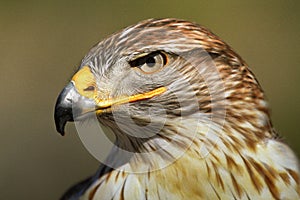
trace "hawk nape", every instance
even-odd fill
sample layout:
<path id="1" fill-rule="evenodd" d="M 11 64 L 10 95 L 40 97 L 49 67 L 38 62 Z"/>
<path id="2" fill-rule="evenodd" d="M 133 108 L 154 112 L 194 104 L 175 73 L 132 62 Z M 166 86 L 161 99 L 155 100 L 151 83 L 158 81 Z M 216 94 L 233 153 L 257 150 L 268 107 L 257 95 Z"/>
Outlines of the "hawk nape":
<path id="1" fill-rule="evenodd" d="M 55 109 L 55 119 L 57 131 L 64 135 L 65 124 L 70 121 L 88 120 L 92 115 L 96 115 L 99 122 L 112 129 L 116 137 L 115 146 L 109 155 L 108 160 L 113 160 L 113 166 L 102 164 L 96 174 L 71 188 L 61 199 L 216 199 L 300 199 L 298 160 L 291 149 L 279 139 L 272 126 L 264 93 L 254 75 L 243 60 L 222 40 L 204 27 L 187 21 L 175 19 L 148 19 L 114 34 L 95 45 L 83 59 L 77 72 L 58 98 Z M 118 149 L 125 150 L 133 154 L 129 157 L 124 159 Z"/>

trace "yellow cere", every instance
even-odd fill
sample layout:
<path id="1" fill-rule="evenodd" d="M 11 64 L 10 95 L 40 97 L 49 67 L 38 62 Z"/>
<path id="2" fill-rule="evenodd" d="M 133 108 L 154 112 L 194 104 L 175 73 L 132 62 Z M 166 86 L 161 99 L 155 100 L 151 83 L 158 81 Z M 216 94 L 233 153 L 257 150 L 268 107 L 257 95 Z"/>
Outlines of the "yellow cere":
<path id="1" fill-rule="evenodd" d="M 73 76 L 72 80 L 78 93 L 83 96 L 91 99 L 95 98 L 96 94 L 96 90 L 95 89 L 96 85 L 95 82 L 95 78 L 90 69 L 88 66 L 84 66 Z"/>

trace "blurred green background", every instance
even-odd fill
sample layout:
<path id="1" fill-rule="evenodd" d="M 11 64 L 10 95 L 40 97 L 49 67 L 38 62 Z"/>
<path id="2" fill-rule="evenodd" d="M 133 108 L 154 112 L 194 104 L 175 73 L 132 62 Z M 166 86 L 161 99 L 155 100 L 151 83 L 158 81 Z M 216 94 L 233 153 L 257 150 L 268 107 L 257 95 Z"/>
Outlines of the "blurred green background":
<path id="1" fill-rule="evenodd" d="M 62 137 L 57 134 L 54 127 L 53 114 L 54 104 L 57 96 L 76 69 L 82 57 L 88 52 L 89 48 L 104 37 L 127 26 L 147 18 L 170 17 L 182 18 L 196 22 L 206 26 L 232 46 L 246 61 L 251 67 L 267 94 L 272 110 L 272 117 L 274 125 L 296 152 L 300 155 L 300 139 L 297 128 L 299 124 L 300 107 L 299 102 L 300 64 L 300 1 L 241 1 L 237 0 L 229 1 L 180 1 L 176 0 L 162 1 L 66 1 L 6 1 L 0 0 L 0 75 L 1 96 L 0 135 L 0 198 L 5 200 L 12 199 L 38 199 L 49 200 L 57 199 L 70 185 L 91 174 L 97 169 L 99 163 L 88 153 L 81 143 L 72 124 L 68 124 L 66 137 Z"/>

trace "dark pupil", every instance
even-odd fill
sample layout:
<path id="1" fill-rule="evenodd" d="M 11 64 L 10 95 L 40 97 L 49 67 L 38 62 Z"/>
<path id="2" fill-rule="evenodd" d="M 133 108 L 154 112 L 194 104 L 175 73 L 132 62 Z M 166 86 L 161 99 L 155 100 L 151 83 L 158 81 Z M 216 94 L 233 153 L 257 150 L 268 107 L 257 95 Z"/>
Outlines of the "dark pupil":
<path id="1" fill-rule="evenodd" d="M 146 63 L 148 67 L 153 67 L 155 64 L 155 59 L 152 57 L 150 57 L 146 59 Z"/>

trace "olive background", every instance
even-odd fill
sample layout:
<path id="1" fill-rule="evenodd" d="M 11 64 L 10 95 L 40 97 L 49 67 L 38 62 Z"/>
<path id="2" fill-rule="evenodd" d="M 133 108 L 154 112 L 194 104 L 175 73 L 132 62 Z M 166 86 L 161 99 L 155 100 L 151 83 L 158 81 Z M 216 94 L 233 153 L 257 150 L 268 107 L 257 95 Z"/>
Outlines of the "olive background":
<path id="1" fill-rule="evenodd" d="M 144 19 L 151 18 L 173 17 L 193 21 L 206 26 L 228 43 L 237 51 L 250 66 L 267 94 L 272 112 L 273 124 L 299 156 L 300 154 L 299 120 L 300 108 L 299 102 L 300 64 L 300 1 L 259 0 L 247 1 L 234 0 L 230 1 L 203 0 L 185 1 L 172 0 L 162 1 L 151 0 L 141 1 L 79 1 L 75 0 L 69 1 L 21 1 L 12 0 L 8 1 L 0 0 L 0 85 L 1 89 L 0 104 L 1 111 L 0 122 L 0 199 L 36 199 L 51 200 L 56 199 L 71 185 L 95 172 L 99 163 L 83 146 L 77 134 L 73 124 L 68 124 L 66 128 L 67 135 L 63 137 L 56 133 L 53 118 L 54 104 L 59 93 L 75 71 L 81 59 L 95 43 L 114 32 Z"/>

